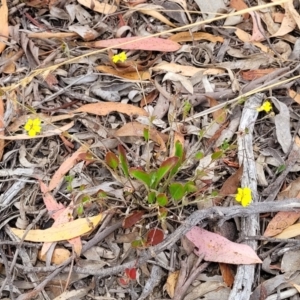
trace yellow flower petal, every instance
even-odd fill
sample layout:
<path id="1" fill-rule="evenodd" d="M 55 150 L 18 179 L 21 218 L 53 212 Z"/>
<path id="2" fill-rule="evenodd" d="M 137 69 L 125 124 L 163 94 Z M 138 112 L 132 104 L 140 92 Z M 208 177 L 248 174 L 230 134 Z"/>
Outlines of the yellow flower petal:
<path id="1" fill-rule="evenodd" d="M 257 109 L 258 112 L 263 111 L 268 112 L 266 113 L 270 112 L 271 109 L 272 111 L 272 105 L 270 101 L 266 101 L 258 108 Z"/>
<path id="2" fill-rule="evenodd" d="M 32 129 L 28 131 L 28 135 L 32 137 L 32 136 L 36 136 L 36 134 L 35 130 Z"/>
<path id="3" fill-rule="evenodd" d="M 251 203 L 252 199 L 251 189 L 247 187 L 243 187 L 245 188 L 238 188 L 238 192 L 235 197 L 236 201 L 240 202 L 243 207 L 247 206 Z"/>
<path id="4" fill-rule="evenodd" d="M 32 118 L 31 120 L 30 118 L 26 123 L 24 127 L 25 130 L 28 131 L 32 128 L 33 122 Z"/>
<path id="5" fill-rule="evenodd" d="M 24 128 L 28 133 L 29 136 L 36 136 L 36 134 L 41 132 L 41 120 L 38 118 L 34 118 L 36 119 L 29 119 L 26 123 L 24 127 Z"/>

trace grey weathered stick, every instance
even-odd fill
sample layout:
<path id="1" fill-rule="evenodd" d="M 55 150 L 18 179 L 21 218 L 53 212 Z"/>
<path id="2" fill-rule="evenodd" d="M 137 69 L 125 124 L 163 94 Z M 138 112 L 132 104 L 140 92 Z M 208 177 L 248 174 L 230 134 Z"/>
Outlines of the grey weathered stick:
<path id="1" fill-rule="evenodd" d="M 253 203 L 257 203 L 259 199 L 257 191 L 257 175 L 253 150 L 253 140 L 252 135 L 256 119 L 258 115 L 257 108 L 260 106 L 264 96 L 263 94 L 256 94 L 248 99 L 245 103 L 240 122 L 238 138 L 237 137 L 239 165 L 243 165 L 243 173 L 241 182 L 241 186 L 250 188 L 252 192 L 252 199 Z M 239 265 L 236 273 L 234 284 L 229 296 L 229 300 L 241 299 L 246 300 L 250 298 L 252 285 L 254 278 L 255 265 Z M 258 215 L 252 215 L 246 218 L 242 218 L 241 223 L 241 233 L 247 236 L 250 235 L 256 235 L 259 228 Z M 256 251 L 257 245 L 256 240 L 255 240 L 245 242 Z"/>

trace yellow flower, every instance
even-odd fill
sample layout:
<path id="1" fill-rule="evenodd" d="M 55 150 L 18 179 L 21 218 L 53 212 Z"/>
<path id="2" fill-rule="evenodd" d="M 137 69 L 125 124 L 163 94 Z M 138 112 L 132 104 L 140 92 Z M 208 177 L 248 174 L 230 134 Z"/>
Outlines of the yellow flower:
<path id="1" fill-rule="evenodd" d="M 241 202 L 241 204 L 243 207 L 248 206 L 251 202 L 252 200 L 251 189 L 247 187 L 243 187 L 245 188 L 238 188 L 238 192 L 235 197 L 236 201 Z"/>
<path id="2" fill-rule="evenodd" d="M 114 63 L 116 63 L 120 61 L 121 62 L 125 62 L 127 60 L 127 56 L 125 52 L 124 51 L 120 53 L 115 55 L 114 55 L 112 59 Z"/>
<path id="3" fill-rule="evenodd" d="M 268 113 L 272 108 L 272 106 L 271 102 L 267 100 L 268 101 L 266 101 L 258 108 L 257 109 L 258 112 L 264 111 Z"/>
<path id="4" fill-rule="evenodd" d="M 29 136 L 36 136 L 36 134 L 41 132 L 41 120 L 38 118 L 34 118 L 36 119 L 29 119 L 25 125 L 24 128 L 28 133 Z"/>

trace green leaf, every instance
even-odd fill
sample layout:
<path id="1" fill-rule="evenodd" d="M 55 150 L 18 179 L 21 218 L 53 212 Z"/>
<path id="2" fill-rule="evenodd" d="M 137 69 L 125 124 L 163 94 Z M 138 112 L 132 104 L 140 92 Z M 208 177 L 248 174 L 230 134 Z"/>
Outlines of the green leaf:
<path id="1" fill-rule="evenodd" d="M 156 197 L 156 193 L 153 191 L 151 192 L 149 192 L 148 197 L 148 203 L 150 204 L 154 204 L 155 202 Z"/>
<path id="2" fill-rule="evenodd" d="M 279 173 L 283 172 L 286 168 L 286 166 L 285 165 L 281 165 L 277 168 L 276 172 Z"/>
<path id="3" fill-rule="evenodd" d="M 213 160 L 216 160 L 222 157 L 223 153 L 223 151 L 216 151 L 218 152 L 214 152 L 211 156 L 212 161 Z"/>
<path id="4" fill-rule="evenodd" d="M 182 164 L 184 154 L 184 150 L 182 144 L 178 141 L 176 141 L 175 146 L 175 156 L 179 158 L 178 162 L 176 164 L 172 169 L 170 172 L 170 177 L 172 177 L 177 173 L 179 169 Z"/>
<path id="5" fill-rule="evenodd" d="M 83 213 L 84 211 L 84 210 L 83 206 L 84 205 L 80 204 L 77 209 L 77 212 L 80 217 Z"/>
<path id="6" fill-rule="evenodd" d="M 198 160 L 202 159 L 204 157 L 204 153 L 200 151 L 196 153 L 195 158 Z"/>
<path id="7" fill-rule="evenodd" d="M 188 182 L 184 185 L 184 189 L 185 193 L 192 193 L 197 192 L 198 189 L 197 188 L 193 182 L 190 181 Z"/>
<path id="8" fill-rule="evenodd" d="M 117 168 L 119 164 L 119 160 L 117 156 L 112 152 L 107 152 L 105 157 L 105 161 L 109 167 L 113 169 L 113 170 L 117 170 L 115 169 Z"/>
<path id="9" fill-rule="evenodd" d="M 101 190 L 100 189 L 97 193 L 97 198 L 101 198 L 99 199 L 106 198 L 107 197 L 107 193 L 105 191 Z"/>
<path id="10" fill-rule="evenodd" d="M 162 193 L 160 194 L 158 194 L 156 198 L 157 204 L 162 207 L 166 206 L 168 203 L 168 199 L 166 195 L 167 194 Z"/>
<path id="11" fill-rule="evenodd" d="M 185 190 L 184 186 L 180 183 L 171 183 L 169 187 L 169 191 L 172 197 L 175 201 L 178 201 L 182 199 L 185 193 Z"/>
<path id="12" fill-rule="evenodd" d="M 90 196 L 86 195 L 87 196 L 83 196 L 81 201 L 82 203 L 83 204 L 90 201 L 91 200 Z"/>
<path id="13" fill-rule="evenodd" d="M 221 148 L 224 152 L 225 151 L 229 149 L 230 145 L 227 140 L 226 137 L 221 146 Z"/>
<path id="14" fill-rule="evenodd" d="M 126 155 L 126 153 L 124 147 L 121 145 L 119 145 L 118 148 L 119 156 L 121 163 L 121 167 L 126 178 L 130 177 L 129 176 L 129 172 L 128 169 L 129 169 L 127 160 Z"/>
<path id="15" fill-rule="evenodd" d="M 151 176 L 144 171 L 137 168 L 131 168 L 129 171 L 130 175 L 144 184 L 149 188 L 150 188 L 151 180 Z"/>
<path id="16" fill-rule="evenodd" d="M 150 136 L 149 135 L 149 129 L 148 128 L 144 128 L 143 133 L 143 134 L 145 141 L 149 141 Z"/>
<path id="17" fill-rule="evenodd" d="M 135 249 L 139 248 L 143 248 L 144 246 L 144 241 L 142 240 L 136 240 L 131 243 L 132 248 L 136 248 Z"/>
<path id="18" fill-rule="evenodd" d="M 215 197 L 218 196 L 219 192 L 216 190 L 215 190 L 211 192 L 211 196 Z"/>
<path id="19" fill-rule="evenodd" d="M 160 182 L 169 171 L 176 165 L 179 160 L 179 157 L 174 156 L 167 159 L 163 162 L 159 168 L 156 173 L 156 179 L 154 185 L 152 186 L 155 190 Z"/>

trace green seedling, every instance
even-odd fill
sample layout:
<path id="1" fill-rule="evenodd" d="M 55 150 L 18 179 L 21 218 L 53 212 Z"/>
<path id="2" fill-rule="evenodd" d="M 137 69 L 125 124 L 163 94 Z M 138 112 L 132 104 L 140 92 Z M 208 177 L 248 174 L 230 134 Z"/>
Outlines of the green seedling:
<path id="1" fill-rule="evenodd" d="M 110 168 L 111 168 L 115 171 L 119 165 L 119 158 L 112 152 L 107 152 L 105 157 L 105 161 Z"/>
<path id="2" fill-rule="evenodd" d="M 124 147 L 120 145 L 118 147 L 119 157 L 121 164 L 121 168 L 123 172 L 125 177 L 128 178 L 129 176 L 129 171 L 128 162 L 126 157 L 126 153 Z"/>
<path id="3" fill-rule="evenodd" d="M 74 176 L 72 175 L 68 175 L 64 177 L 66 178 L 65 179 L 67 183 L 67 188 L 66 188 L 68 192 L 71 192 L 72 190 L 72 183 L 74 179 Z"/>

